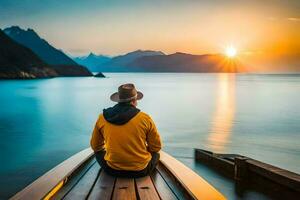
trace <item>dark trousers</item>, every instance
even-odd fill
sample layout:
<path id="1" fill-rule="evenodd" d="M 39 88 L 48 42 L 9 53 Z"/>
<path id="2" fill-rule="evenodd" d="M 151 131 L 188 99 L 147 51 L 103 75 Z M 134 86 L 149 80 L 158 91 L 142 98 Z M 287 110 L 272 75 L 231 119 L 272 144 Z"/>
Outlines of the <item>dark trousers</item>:
<path id="1" fill-rule="evenodd" d="M 134 178 L 143 177 L 149 175 L 155 168 L 159 161 L 160 156 L 159 153 L 150 153 L 152 154 L 152 158 L 149 162 L 146 168 L 142 170 L 138 171 L 137 171 L 117 170 L 112 168 L 109 166 L 104 158 L 106 151 L 102 150 L 103 151 L 95 152 L 95 156 L 97 161 L 103 170 L 107 173 L 113 176 L 119 177 Z"/>

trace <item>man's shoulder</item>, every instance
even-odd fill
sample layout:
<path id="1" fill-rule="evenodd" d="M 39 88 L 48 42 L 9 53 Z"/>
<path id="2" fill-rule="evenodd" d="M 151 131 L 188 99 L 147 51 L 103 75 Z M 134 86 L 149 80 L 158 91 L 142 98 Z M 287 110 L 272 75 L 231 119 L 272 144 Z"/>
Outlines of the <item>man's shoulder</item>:
<path id="1" fill-rule="evenodd" d="M 144 119 L 151 120 L 151 119 L 150 115 L 144 112 L 140 111 L 138 115 L 139 115 L 139 117 Z"/>
<path id="2" fill-rule="evenodd" d="M 141 112 L 140 110 L 139 115 L 145 117 L 150 117 L 150 115 L 142 111 Z"/>
<path id="3" fill-rule="evenodd" d="M 100 114 L 99 115 L 97 121 L 97 123 L 104 122 L 105 120 L 103 113 L 102 113 Z"/>

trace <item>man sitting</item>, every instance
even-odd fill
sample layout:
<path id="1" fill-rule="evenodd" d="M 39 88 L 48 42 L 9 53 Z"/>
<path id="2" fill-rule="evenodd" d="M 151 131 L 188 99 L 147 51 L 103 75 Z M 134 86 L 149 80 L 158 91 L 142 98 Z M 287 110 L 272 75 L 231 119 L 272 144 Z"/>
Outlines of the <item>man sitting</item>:
<path id="1" fill-rule="evenodd" d="M 110 99 L 118 104 L 102 111 L 104 112 L 99 117 L 94 128 L 91 140 L 91 146 L 95 153 L 96 159 L 104 171 L 111 175 L 121 177 L 129 177 L 134 178 L 148 175 L 156 166 L 159 160 L 159 151 L 161 148 L 161 141 L 160 136 L 154 123 L 150 116 L 136 108 L 138 100 L 142 99 L 143 95 L 142 93 L 136 90 L 134 84 L 124 84 L 119 87 L 117 92 L 111 95 Z"/>

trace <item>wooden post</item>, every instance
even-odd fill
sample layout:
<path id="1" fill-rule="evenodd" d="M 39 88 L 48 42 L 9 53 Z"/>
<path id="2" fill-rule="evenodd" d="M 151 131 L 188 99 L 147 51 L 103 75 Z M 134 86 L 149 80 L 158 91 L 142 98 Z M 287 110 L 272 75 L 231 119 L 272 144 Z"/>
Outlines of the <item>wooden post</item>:
<path id="1" fill-rule="evenodd" d="M 235 182 L 235 189 L 237 194 L 242 197 L 244 193 L 244 188 L 246 188 L 245 186 L 248 180 L 248 172 L 246 160 L 248 160 L 249 159 L 245 157 L 241 157 L 239 156 L 234 158 L 236 159 L 234 160 L 235 164 L 234 176 Z"/>
<path id="2" fill-rule="evenodd" d="M 248 172 L 246 160 L 248 160 L 248 158 L 244 157 L 235 157 L 235 175 L 234 177 L 236 181 L 240 181 L 245 182 L 247 181 Z"/>

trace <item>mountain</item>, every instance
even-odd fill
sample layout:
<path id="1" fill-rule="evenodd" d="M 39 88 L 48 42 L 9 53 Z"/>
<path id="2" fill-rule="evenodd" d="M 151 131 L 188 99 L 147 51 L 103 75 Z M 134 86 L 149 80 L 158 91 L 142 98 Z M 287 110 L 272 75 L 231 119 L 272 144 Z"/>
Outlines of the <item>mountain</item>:
<path id="1" fill-rule="evenodd" d="M 16 79 L 39 78 L 44 78 L 62 76 L 92 76 L 91 72 L 89 72 L 86 68 L 79 65 L 50 65 L 46 63 L 28 47 L 26 47 L 15 41 L 8 36 L 0 29 L 0 79 Z"/>
<path id="2" fill-rule="evenodd" d="M 112 59 L 108 62 L 103 65 L 102 71 L 119 72 L 237 72 L 244 71 L 242 64 L 237 60 L 228 58 L 221 54 L 215 54 L 195 55 L 177 52 L 177 53 L 166 55 L 162 53 L 157 53 L 157 55 L 131 56 L 136 54 L 133 52 L 123 56 L 119 56 Z M 129 57 L 127 60 L 127 55 Z"/>
<path id="3" fill-rule="evenodd" d="M 100 71 L 107 72 L 122 72 L 131 71 L 126 66 L 130 63 L 141 57 L 148 56 L 154 56 L 165 55 L 164 53 L 160 51 L 142 50 L 138 50 L 126 54 L 114 57 L 107 62 L 104 63 L 99 65 L 98 68 Z"/>
<path id="4" fill-rule="evenodd" d="M 17 43 L 10 38 L 0 29 L 0 79 L 13 78 L 39 78 L 54 77 L 59 75 L 55 70 L 51 68 L 45 63 L 33 52 L 28 48 L 21 45 Z"/>
<path id="5" fill-rule="evenodd" d="M 91 52 L 88 56 L 78 57 L 73 58 L 74 61 L 81 65 L 86 66 L 89 70 L 93 72 L 97 72 L 102 71 L 96 66 L 98 66 L 109 61 L 111 58 L 107 56 L 101 55 L 96 55 L 92 53 Z"/>
<path id="6" fill-rule="evenodd" d="M 30 29 L 24 30 L 17 26 L 12 26 L 12 27 L 4 29 L 4 33 L 10 37 L 13 40 L 21 45 L 26 47 L 32 50 L 44 63 L 48 64 L 49 67 L 53 69 L 57 72 L 58 76 L 92 76 L 92 73 L 88 69 L 83 66 L 78 65 L 78 64 L 66 55 L 61 51 L 53 47 L 46 41 L 38 36 L 38 35 L 34 30 Z"/>
<path id="7" fill-rule="evenodd" d="M 17 26 L 14 26 L 4 29 L 4 32 L 10 37 L 17 42 L 29 48 L 35 53 L 45 62 L 50 65 L 77 65 L 77 63 L 75 62 L 61 51 L 55 48 L 48 43 L 48 42 L 41 38 L 39 36 L 34 30 L 30 29 L 24 30 Z"/>
<path id="8" fill-rule="evenodd" d="M 152 72 L 238 72 L 243 71 L 242 65 L 238 60 L 230 59 L 221 54 L 215 54 L 195 55 L 183 53 L 178 52 L 178 53 L 168 55 L 148 56 L 141 57 L 134 60 L 126 65 L 131 71 Z"/>

